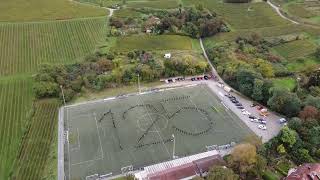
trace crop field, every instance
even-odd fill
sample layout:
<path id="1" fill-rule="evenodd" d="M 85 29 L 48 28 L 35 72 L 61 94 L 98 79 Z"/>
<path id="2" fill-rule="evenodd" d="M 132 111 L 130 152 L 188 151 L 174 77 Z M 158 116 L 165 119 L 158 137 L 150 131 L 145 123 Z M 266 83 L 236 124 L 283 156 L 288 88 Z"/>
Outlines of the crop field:
<path id="1" fill-rule="evenodd" d="M 106 17 L 99 17 L 97 18 L 92 18 L 80 20 L 56 21 L 52 22 L 30 23 L 8 23 L 0 24 L 0 76 L 21 73 L 31 73 L 36 71 L 39 64 L 46 63 L 64 63 L 73 62 L 91 52 L 93 52 L 97 44 L 102 41 L 106 33 Z"/>
<path id="2" fill-rule="evenodd" d="M 311 41 L 305 40 L 298 40 L 296 41 L 295 41 L 279 45 L 274 47 L 274 50 L 276 50 L 278 54 L 279 54 L 285 58 L 291 60 L 307 56 L 311 54 L 315 53 L 317 46 L 313 43 Z"/>
<path id="3" fill-rule="evenodd" d="M 126 97 L 114 98 L 93 102 L 65 107 L 63 111 L 63 115 L 66 128 L 68 128 L 68 140 L 69 144 L 65 147 L 65 157 L 69 157 L 65 162 L 65 174 L 68 180 L 75 179 L 84 179 L 89 176 L 97 174 L 99 176 L 110 173 L 114 175 L 121 173 L 121 168 L 132 165 L 134 169 L 171 159 L 173 144 L 172 139 L 174 134 L 176 142 L 176 156 L 184 156 L 206 151 L 206 146 L 213 145 L 223 145 L 241 141 L 246 136 L 252 134 L 252 131 L 232 112 L 226 109 L 220 102 L 219 98 L 205 85 L 199 85 L 195 86 L 175 89 L 160 90 L 156 92 L 143 93 L 139 95 L 135 94 Z"/>
<path id="4" fill-rule="evenodd" d="M 26 133 L 24 139 L 22 143 L 20 152 L 15 164 L 15 170 L 12 176 L 13 179 L 41 179 L 44 171 L 44 167 L 50 151 L 51 144 L 55 137 L 54 135 L 57 128 L 57 117 L 58 107 L 59 103 L 55 100 L 42 100 L 35 103 L 35 110 L 33 118 L 31 120 Z"/>
<path id="5" fill-rule="evenodd" d="M 12 78 L 0 79 L 0 82 L 0 142 L 0 157 L 1 161 L 0 166 L 0 179 L 8 179 L 9 174 L 12 169 L 13 163 L 17 155 L 21 139 L 25 131 L 25 127 L 28 117 L 31 116 L 32 102 L 33 95 L 32 90 L 32 78 L 19 80 Z"/>
<path id="6" fill-rule="evenodd" d="M 55 20 L 77 18 L 90 17 L 101 16 L 105 16 L 107 12 L 105 9 L 90 6 L 86 5 L 77 4 L 67 0 L 8 0 L 0 0 L 0 22 L 15 22 L 28 21 L 51 20 Z"/>
<path id="7" fill-rule="evenodd" d="M 136 49 L 153 50 L 191 50 L 193 46 L 192 47 L 192 42 L 194 40 L 190 38 L 185 36 L 169 35 L 152 36 L 148 35 L 143 35 L 145 36 L 136 36 L 122 37 L 118 38 L 115 45 L 112 49 L 118 51 L 128 51 Z"/>
<path id="8" fill-rule="evenodd" d="M 248 29 L 265 27 L 278 26 L 289 24 L 289 22 L 283 19 L 267 4 L 263 2 L 257 3 L 223 3 L 217 0 L 183 0 L 184 5 L 187 6 L 197 4 L 203 4 L 207 8 L 214 11 L 225 19 L 227 23 L 231 25 L 232 29 Z"/>
<path id="9" fill-rule="evenodd" d="M 307 70 L 320 68 L 320 61 L 318 60 L 314 57 L 309 57 L 302 59 L 298 59 L 294 61 L 290 61 L 286 66 L 287 67 L 289 71 L 296 72 Z"/>

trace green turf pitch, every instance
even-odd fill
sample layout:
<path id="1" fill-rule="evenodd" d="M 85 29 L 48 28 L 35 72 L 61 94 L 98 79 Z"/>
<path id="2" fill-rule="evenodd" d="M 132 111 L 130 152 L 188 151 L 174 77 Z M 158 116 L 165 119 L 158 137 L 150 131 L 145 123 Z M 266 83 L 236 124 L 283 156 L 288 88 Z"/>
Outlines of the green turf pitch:
<path id="1" fill-rule="evenodd" d="M 244 136 L 252 133 L 242 121 L 234 114 L 230 110 L 226 110 L 219 100 L 210 90 L 206 85 L 199 85 L 198 86 L 173 89 L 138 95 L 131 96 L 67 107 L 64 110 L 64 117 L 66 125 L 69 130 L 69 147 L 65 149 L 65 156 L 71 158 L 65 162 L 65 172 L 67 179 L 85 179 L 86 176 L 97 174 L 101 175 L 110 173 L 117 174 L 121 173 L 121 167 L 132 165 L 136 168 L 168 160 L 172 157 L 173 142 L 172 141 L 172 133 L 176 138 L 176 155 L 180 157 L 205 151 L 207 145 L 218 145 L 227 144 L 231 142 L 238 142 L 242 140 Z M 215 110 L 211 109 L 214 105 Z"/>

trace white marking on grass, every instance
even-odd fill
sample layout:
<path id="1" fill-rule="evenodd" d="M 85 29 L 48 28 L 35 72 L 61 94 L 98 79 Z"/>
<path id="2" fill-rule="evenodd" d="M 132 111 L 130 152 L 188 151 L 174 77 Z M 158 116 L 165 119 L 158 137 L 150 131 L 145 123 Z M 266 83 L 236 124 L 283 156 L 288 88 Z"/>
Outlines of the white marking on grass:
<path id="1" fill-rule="evenodd" d="M 99 131 L 98 124 L 96 117 L 96 113 L 94 111 L 93 115 L 95 120 L 97 131 L 99 141 L 101 150 L 101 155 L 102 159 L 101 157 L 102 160 L 104 158 L 104 154 L 102 146 L 101 139 Z"/>

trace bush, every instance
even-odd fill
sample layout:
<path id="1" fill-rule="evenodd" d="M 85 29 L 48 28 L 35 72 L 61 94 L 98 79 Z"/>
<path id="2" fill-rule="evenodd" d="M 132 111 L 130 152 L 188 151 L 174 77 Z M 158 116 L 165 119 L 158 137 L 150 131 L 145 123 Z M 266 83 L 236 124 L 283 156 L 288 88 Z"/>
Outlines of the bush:
<path id="1" fill-rule="evenodd" d="M 58 84 L 51 82 L 37 82 L 33 87 L 33 89 L 37 97 L 38 98 L 53 97 L 57 96 L 59 91 L 59 87 Z"/>

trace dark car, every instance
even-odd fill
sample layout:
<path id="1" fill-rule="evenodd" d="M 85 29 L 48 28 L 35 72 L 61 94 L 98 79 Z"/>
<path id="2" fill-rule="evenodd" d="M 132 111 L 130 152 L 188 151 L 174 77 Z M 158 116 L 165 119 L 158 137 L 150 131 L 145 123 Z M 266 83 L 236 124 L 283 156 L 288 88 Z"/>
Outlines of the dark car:
<path id="1" fill-rule="evenodd" d="M 205 80 L 209 80 L 209 77 L 208 76 L 204 76 L 204 78 Z"/>
<path id="2" fill-rule="evenodd" d="M 234 105 L 238 106 L 242 106 L 242 104 L 241 103 L 237 103 Z"/>
<path id="3" fill-rule="evenodd" d="M 256 119 L 256 117 L 251 115 L 248 117 L 251 119 Z"/>
<path id="4" fill-rule="evenodd" d="M 240 109 L 244 109 L 244 107 L 243 106 L 239 106 L 236 108 Z"/>
<path id="5" fill-rule="evenodd" d="M 240 102 L 235 99 L 230 102 L 234 103 L 238 103 Z"/>
<path id="6" fill-rule="evenodd" d="M 195 78 L 191 78 L 191 81 L 195 81 L 197 79 Z"/>

